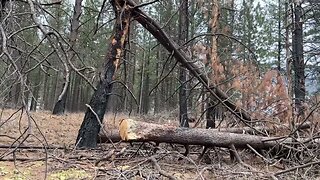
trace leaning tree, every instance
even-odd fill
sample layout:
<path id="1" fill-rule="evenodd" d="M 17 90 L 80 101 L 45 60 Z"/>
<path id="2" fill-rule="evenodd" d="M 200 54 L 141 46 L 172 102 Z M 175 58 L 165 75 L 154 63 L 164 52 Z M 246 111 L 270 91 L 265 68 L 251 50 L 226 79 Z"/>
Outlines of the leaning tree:
<path id="1" fill-rule="evenodd" d="M 137 5 L 133 0 L 111 0 L 110 2 L 113 8 L 115 15 L 115 23 L 113 32 L 105 58 L 105 66 L 96 89 L 87 107 L 84 119 L 79 130 L 76 145 L 79 148 L 93 148 L 97 146 L 97 139 L 102 123 L 103 119 L 112 90 L 113 84 L 117 81 L 114 81 L 114 75 L 120 63 L 123 54 L 126 41 L 129 33 L 130 21 L 133 19 L 137 21 L 155 37 L 159 42 L 164 47 L 170 52 L 171 52 L 177 61 L 202 83 L 209 93 L 222 104 L 232 113 L 246 124 L 250 126 L 247 122 L 251 121 L 251 117 L 241 108 L 236 106 L 235 103 L 231 102 L 226 94 L 212 84 L 209 85 L 209 81 L 206 76 L 202 73 L 200 69 L 191 59 L 177 43 L 171 39 L 169 35 L 161 29 L 160 25 L 151 18 L 139 8 L 144 5 L 148 5 L 148 3 L 141 5 Z"/>

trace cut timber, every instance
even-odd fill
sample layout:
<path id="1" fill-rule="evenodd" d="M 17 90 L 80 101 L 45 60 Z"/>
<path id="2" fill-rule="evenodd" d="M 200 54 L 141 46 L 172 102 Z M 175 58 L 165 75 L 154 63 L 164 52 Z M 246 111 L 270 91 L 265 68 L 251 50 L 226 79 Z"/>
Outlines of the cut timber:
<path id="1" fill-rule="evenodd" d="M 260 132 L 258 131 L 267 132 L 270 134 L 286 130 L 290 130 L 288 129 L 290 128 L 285 125 L 276 125 L 272 127 L 260 126 L 259 126 L 252 128 L 248 127 L 230 128 L 223 128 L 211 129 L 211 131 L 224 132 L 234 133 L 241 134 L 257 134 Z M 105 130 L 106 134 L 101 131 L 98 136 L 98 143 L 107 143 L 111 141 L 112 142 L 117 142 L 121 141 L 120 132 L 119 134 L 119 129 L 111 129 L 106 126 L 104 128 L 109 130 Z M 300 130 L 307 129 L 308 129 L 312 126 L 311 122 L 306 122 L 302 124 L 297 126 Z M 128 124 L 123 124 L 123 127 L 127 127 L 125 128 L 127 129 Z M 127 123 L 128 120 L 124 120 L 120 122 Z M 169 125 L 161 125 L 166 127 L 168 126 L 172 127 Z M 139 122 L 140 125 L 143 122 Z M 177 128 L 178 127 L 172 126 L 173 127 Z"/>
<path id="2" fill-rule="evenodd" d="M 161 143 L 172 143 L 194 145 L 210 146 L 225 147 L 229 147 L 233 144 L 236 148 L 246 148 L 248 144 L 254 148 L 261 149 L 267 149 L 273 147 L 278 147 L 284 144 L 289 145 L 297 141 L 293 139 L 289 138 L 265 137 L 253 135 L 243 134 L 239 134 L 227 132 L 220 132 L 216 130 L 212 129 L 186 128 L 178 127 L 167 125 L 162 125 L 132 120 L 133 119 L 125 119 L 120 122 L 119 128 L 121 139 L 125 141 L 135 141 L 144 142 L 151 141 Z"/>

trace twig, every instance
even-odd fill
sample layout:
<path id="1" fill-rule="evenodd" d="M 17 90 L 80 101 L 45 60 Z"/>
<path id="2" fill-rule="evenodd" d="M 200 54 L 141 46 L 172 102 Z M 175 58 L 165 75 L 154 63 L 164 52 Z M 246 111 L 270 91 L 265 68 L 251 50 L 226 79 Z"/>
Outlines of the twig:
<path id="1" fill-rule="evenodd" d="M 230 146 L 230 150 L 234 153 L 233 154 L 235 157 L 238 163 L 239 163 L 245 167 L 251 170 L 254 169 L 253 167 L 243 162 L 238 153 L 234 145 L 235 144 L 231 144 Z"/>
<path id="2" fill-rule="evenodd" d="M 19 157 L 18 158 L 16 157 L 12 158 L 4 158 L 0 159 L 0 161 L 43 161 L 47 159 L 46 157 L 40 158 L 33 158 Z"/>
<path id="3" fill-rule="evenodd" d="M 159 174 L 168 178 L 171 180 L 175 180 L 177 179 L 173 176 L 169 174 L 165 171 L 161 169 L 160 165 L 159 165 L 156 160 L 153 156 L 148 159 L 153 163 L 155 167 L 159 172 Z"/>
<path id="4" fill-rule="evenodd" d="M 62 1 L 60 0 L 61 1 L 57 1 L 49 3 L 40 3 L 40 5 L 45 6 L 59 5 L 63 4 L 62 3 Z"/>
<path id="5" fill-rule="evenodd" d="M 305 168 L 309 166 L 320 164 L 320 161 L 314 161 L 316 162 L 312 162 L 305 164 L 301 165 L 292 167 L 288 169 L 274 173 L 274 176 L 278 176 L 282 174 L 283 174 L 296 170 L 300 168 Z"/>
<path id="6" fill-rule="evenodd" d="M 121 155 L 125 152 L 126 148 L 124 148 L 126 147 L 122 148 L 120 152 L 117 153 L 116 154 L 114 149 L 109 151 L 107 155 L 102 158 L 101 158 L 97 160 L 96 159 L 95 166 L 99 166 L 97 165 L 102 161 L 109 160 L 109 159 L 113 160 L 115 158 Z M 114 158 L 113 157 L 114 154 Z"/>
<path id="7" fill-rule="evenodd" d="M 142 7 L 155 3 L 159 1 L 160 0 L 154 0 L 154 1 L 143 3 L 135 6 L 134 8 L 138 8 Z"/>
<path id="8" fill-rule="evenodd" d="M 263 156 L 258 152 L 249 144 L 247 144 L 247 147 L 254 152 L 254 153 L 265 161 L 270 164 L 271 163 L 273 163 L 271 161 Z"/>
<path id="9" fill-rule="evenodd" d="M 95 167 L 96 166 L 102 161 L 107 160 L 111 157 L 113 156 L 111 155 L 114 155 L 115 150 L 113 149 L 109 151 L 107 155 L 102 158 L 98 159 L 95 163 Z"/>
<path id="10" fill-rule="evenodd" d="M 0 143 L 0 148 L 4 148 L 6 149 L 10 148 L 23 149 L 44 149 L 44 146 L 30 146 L 22 145 L 18 146 L 12 145 L 1 145 Z M 66 147 L 58 146 L 50 146 L 46 147 L 46 149 L 67 149 Z"/>

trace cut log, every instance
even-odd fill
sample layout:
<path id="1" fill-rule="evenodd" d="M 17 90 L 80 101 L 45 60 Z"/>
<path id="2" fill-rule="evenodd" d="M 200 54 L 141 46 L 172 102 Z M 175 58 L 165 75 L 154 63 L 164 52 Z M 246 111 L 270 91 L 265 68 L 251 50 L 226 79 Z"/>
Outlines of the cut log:
<path id="1" fill-rule="evenodd" d="M 257 134 L 260 132 L 258 131 L 268 132 L 268 134 L 271 134 L 278 131 L 282 131 L 288 129 L 288 127 L 284 125 L 276 125 L 272 127 L 261 126 L 255 127 L 254 128 L 254 129 L 249 127 L 229 128 L 223 128 L 211 129 L 211 131 L 224 132 L 234 133 L 241 134 Z M 110 129 L 112 130 L 108 130 L 104 131 L 108 134 L 106 134 L 102 132 L 98 135 L 98 143 L 102 143 L 117 142 L 121 141 L 120 132 L 119 134 L 119 129 Z M 306 122 L 301 125 L 297 125 L 301 130 L 310 128 L 311 126 L 311 122 Z M 169 125 L 162 125 L 165 126 L 171 126 Z M 139 122 L 140 125 L 143 122 Z"/>
<path id="2" fill-rule="evenodd" d="M 125 119 L 120 122 L 119 130 L 120 136 L 123 141 L 129 141 L 146 142 L 151 141 L 159 143 L 172 143 L 194 145 L 210 146 L 225 147 L 229 147 L 233 144 L 236 148 L 247 148 L 247 144 L 254 148 L 259 149 L 266 149 L 275 147 L 278 148 L 283 145 L 289 145 L 295 143 L 296 145 L 297 140 L 291 138 L 271 137 L 266 137 L 253 135 L 243 134 L 239 134 L 227 132 L 222 132 L 212 129 L 186 128 L 167 125 L 162 125 L 132 120 L 133 119 Z M 301 143 L 307 139 L 301 139 Z M 317 142 L 318 144 L 320 140 L 312 140 Z"/>

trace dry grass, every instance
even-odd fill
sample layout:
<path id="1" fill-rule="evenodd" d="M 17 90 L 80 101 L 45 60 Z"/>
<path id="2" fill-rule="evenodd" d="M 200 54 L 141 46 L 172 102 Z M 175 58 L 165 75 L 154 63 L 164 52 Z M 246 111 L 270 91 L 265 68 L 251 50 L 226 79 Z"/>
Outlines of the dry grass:
<path id="1" fill-rule="evenodd" d="M 84 113 L 70 113 L 63 115 L 59 116 L 53 115 L 48 111 L 35 112 L 31 112 L 32 119 L 29 120 L 26 113 L 17 112 L 17 110 L 7 109 L 2 111 L 0 118 L 0 124 L 4 123 L 0 128 L 0 142 L 6 144 L 10 144 L 21 135 L 28 126 L 28 122 L 30 120 L 31 124 L 31 131 L 36 137 L 31 137 L 26 140 L 26 144 L 31 145 L 41 145 L 45 142 L 44 139 L 45 138 L 49 145 L 59 145 L 72 146 L 76 139 L 77 134 L 84 117 Z M 104 118 L 106 129 L 113 128 L 117 128 L 118 124 L 121 119 L 128 118 L 128 116 L 121 114 L 114 115 L 108 114 Z M 41 135 L 41 132 L 44 136 Z"/>
<path id="2" fill-rule="evenodd" d="M 3 146 L 0 150 L 0 161 L 3 156 L 2 162 L 0 162 L 0 179 L 44 179 L 46 173 L 49 179 L 168 179 L 160 175 L 154 163 L 150 160 L 150 156 L 154 158 L 162 170 L 178 179 L 270 179 L 272 173 L 280 170 L 287 166 L 278 162 L 267 165 L 263 160 L 247 150 L 239 150 L 239 155 L 245 163 L 253 167 L 252 169 L 230 160 L 228 149 L 220 148 L 211 149 L 210 154 L 204 159 L 212 161 L 208 164 L 198 160 L 199 155 L 202 149 L 198 146 L 191 146 L 191 153 L 186 157 L 181 156 L 180 152 L 184 151 L 183 147 L 175 145 L 161 144 L 158 151 L 154 152 L 155 147 L 151 144 L 145 144 L 137 143 L 132 145 L 125 143 L 116 143 L 115 147 L 110 144 L 101 144 L 98 150 L 74 150 L 74 144 L 80 126 L 83 120 L 84 113 L 70 113 L 60 116 L 51 115 L 51 112 L 37 112 L 31 113 L 31 134 L 22 145 L 29 146 L 38 146 L 43 147 L 45 139 L 50 146 L 65 147 L 61 149 L 50 149 L 46 150 L 43 148 L 19 149 L 13 152 L 13 148 L 3 148 L 12 144 L 22 133 L 28 126 L 28 116 L 20 111 L 16 113 L 17 110 L 8 109 L 1 112 L 0 120 L 0 145 Z M 160 114 L 155 116 L 129 117 L 133 119 L 158 123 L 169 122 L 173 125 L 178 125 L 178 120 L 167 114 Z M 106 129 L 112 129 L 117 128 L 120 120 L 129 116 L 122 114 L 110 114 L 105 116 L 105 122 Z M 281 179 L 304 178 L 316 178 L 319 176 L 314 170 L 310 170 L 304 174 L 289 173 L 284 176 L 280 176 Z M 111 156 L 107 155 L 111 152 Z"/>

